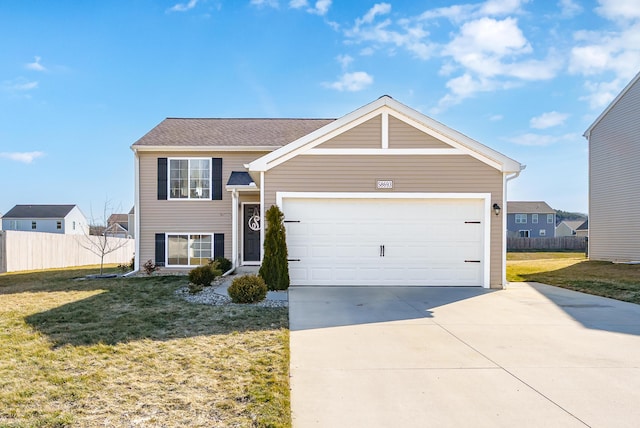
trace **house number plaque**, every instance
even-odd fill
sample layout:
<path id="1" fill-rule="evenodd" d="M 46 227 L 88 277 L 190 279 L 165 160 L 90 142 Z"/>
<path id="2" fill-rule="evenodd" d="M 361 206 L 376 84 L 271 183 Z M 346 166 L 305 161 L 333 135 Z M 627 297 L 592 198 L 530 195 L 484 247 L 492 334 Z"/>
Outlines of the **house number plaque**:
<path id="1" fill-rule="evenodd" d="M 391 180 L 377 180 L 377 184 L 376 188 L 379 189 L 392 189 L 393 187 L 393 181 Z"/>

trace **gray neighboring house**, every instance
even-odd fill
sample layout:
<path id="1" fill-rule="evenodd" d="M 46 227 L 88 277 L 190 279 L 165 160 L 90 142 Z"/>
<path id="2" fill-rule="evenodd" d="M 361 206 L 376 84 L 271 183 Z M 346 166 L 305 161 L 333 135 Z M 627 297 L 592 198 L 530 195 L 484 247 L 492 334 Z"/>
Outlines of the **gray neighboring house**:
<path id="1" fill-rule="evenodd" d="M 80 235 L 88 233 L 88 223 L 86 218 L 77 205 L 16 205 L 2 217 L 2 230 L 11 231 L 18 231 L 41 232 L 64 234 L 76 234 Z"/>
<path id="2" fill-rule="evenodd" d="M 507 235 L 510 237 L 555 237 L 556 211 L 549 206 L 546 202 L 540 201 L 509 201 L 507 204 Z"/>
<path id="3" fill-rule="evenodd" d="M 584 133 L 589 145 L 589 257 L 594 260 L 615 261 L 640 261 L 640 173 L 640 74 L 639 72 Z"/>
<path id="4" fill-rule="evenodd" d="M 588 237 L 589 227 L 589 221 L 587 218 L 576 230 L 576 236 L 583 237 Z"/>

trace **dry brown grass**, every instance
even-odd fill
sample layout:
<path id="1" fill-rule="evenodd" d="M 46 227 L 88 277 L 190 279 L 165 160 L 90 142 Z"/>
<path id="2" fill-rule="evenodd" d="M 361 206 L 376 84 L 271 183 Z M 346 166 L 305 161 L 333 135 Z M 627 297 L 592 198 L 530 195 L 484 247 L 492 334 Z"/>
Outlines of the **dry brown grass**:
<path id="1" fill-rule="evenodd" d="M 640 265 L 613 264 L 609 262 L 591 261 L 586 258 L 583 253 L 549 253 L 538 252 L 534 253 L 508 253 L 507 258 L 507 281 L 529 281 L 549 284 L 587 293 L 640 304 Z"/>
<path id="2" fill-rule="evenodd" d="M 250 307 L 218 307 L 190 304 L 174 296 L 174 290 L 186 284 L 185 277 L 158 277 L 105 280 L 75 281 L 71 278 L 85 274 L 82 269 L 14 275 L 0 275 L 0 427 L 124 426 L 211 427 L 290 426 L 288 371 L 288 322 L 286 309 Z"/>

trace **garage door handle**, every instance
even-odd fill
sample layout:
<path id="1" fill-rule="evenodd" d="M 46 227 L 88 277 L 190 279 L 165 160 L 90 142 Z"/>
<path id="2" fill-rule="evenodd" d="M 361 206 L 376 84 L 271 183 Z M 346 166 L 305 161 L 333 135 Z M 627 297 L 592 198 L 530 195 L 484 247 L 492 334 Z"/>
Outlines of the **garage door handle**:
<path id="1" fill-rule="evenodd" d="M 465 263 L 481 263 L 481 260 L 465 260 Z"/>
<path id="2" fill-rule="evenodd" d="M 481 224 L 481 222 L 479 221 L 465 221 L 465 224 Z"/>
<path id="3" fill-rule="evenodd" d="M 301 261 L 301 259 L 287 259 L 287 261 Z"/>
<path id="4" fill-rule="evenodd" d="M 385 247 L 384 245 L 380 245 L 380 251 L 379 256 L 381 257 L 385 257 Z"/>

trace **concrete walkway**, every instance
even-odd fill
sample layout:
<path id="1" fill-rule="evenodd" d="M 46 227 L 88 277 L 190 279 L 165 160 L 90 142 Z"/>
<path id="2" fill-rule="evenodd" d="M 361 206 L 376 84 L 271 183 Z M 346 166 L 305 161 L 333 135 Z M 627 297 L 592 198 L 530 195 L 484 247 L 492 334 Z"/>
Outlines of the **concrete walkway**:
<path id="1" fill-rule="evenodd" d="M 544 285 L 518 283 L 500 291 L 471 288 L 351 287 L 294 287 L 289 290 L 292 408 L 294 428 L 317 427 L 586 427 L 640 427 L 640 306 L 578 293 Z"/>

